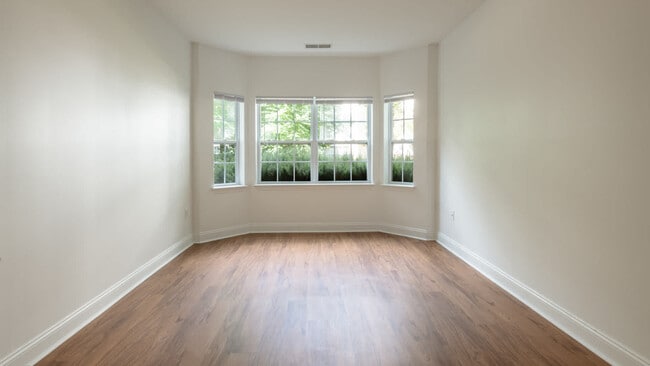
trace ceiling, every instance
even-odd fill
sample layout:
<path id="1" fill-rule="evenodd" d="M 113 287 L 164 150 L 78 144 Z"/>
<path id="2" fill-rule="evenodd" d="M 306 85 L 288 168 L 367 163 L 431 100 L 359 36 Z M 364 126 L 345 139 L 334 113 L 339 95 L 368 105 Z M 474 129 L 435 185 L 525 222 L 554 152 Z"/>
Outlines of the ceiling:
<path id="1" fill-rule="evenodd" d="M 385 53 L 440 41 L 445 34 L 481 4 L 483 0 L 331 0 L 325 1 L 305 0 L 145 0 L 173 23 L 193 41 L 204 44 L 251 54 L 296 55 L 368 55 Z M 305 49 L 305 43 L 331 43 L 333 48 L 310 50 Z"/>

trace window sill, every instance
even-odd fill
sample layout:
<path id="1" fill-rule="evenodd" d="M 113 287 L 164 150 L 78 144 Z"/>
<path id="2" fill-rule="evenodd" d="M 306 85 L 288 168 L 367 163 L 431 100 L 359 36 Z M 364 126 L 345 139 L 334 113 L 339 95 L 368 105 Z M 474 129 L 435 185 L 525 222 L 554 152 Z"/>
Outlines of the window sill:
<path id="1" fill-rule="evenodd" d="M 415 188 L 415 184 L 403 184 L 389 183 L 385 183 L 381 185 L 384 187 L 390 188 L 405 189 L 413 189 Z"/>
<path id="2" fill-rule="evenodd" d="M 229 185 L 213 185 L 211 188 L 212 191 L 234 190 L 243 189 L 248 187 L 247 185 L 235 184 L 231 184 Z"/>
<path id="3" fill-rule="evenodd" d="M 369 187 L 373 187 L 377 185 L 370 182 L 360 182 L 358 183 L 295 183 L 291 184 L 275 183 L 258 183 L 252 186 L 257 189 L 267 190 L 280 189 L 294 188 L 303 189 L 311 189 L 332 188 L 343 188 L 347 187 L 354 188 L 362 188 L 366 189 Z"/>

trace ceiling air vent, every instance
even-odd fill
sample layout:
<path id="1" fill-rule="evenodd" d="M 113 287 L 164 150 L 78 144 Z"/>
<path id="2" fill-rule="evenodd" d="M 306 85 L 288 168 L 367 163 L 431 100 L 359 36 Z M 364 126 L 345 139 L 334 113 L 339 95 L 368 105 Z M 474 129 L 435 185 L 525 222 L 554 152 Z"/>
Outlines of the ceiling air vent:
<path id="1" fill-rule="evenodd" d="M 331 44 L 305 44 L 305 48 L 310 49 L 327 49 L 331 48 Z"/>

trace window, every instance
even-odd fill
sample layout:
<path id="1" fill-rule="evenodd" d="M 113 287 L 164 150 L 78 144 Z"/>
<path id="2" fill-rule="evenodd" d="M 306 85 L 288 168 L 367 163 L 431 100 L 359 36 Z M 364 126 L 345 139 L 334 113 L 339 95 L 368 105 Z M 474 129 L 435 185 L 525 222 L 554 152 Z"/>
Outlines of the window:
<path id="1" fill-rule="evenodd" d="M 219 94 L 215 94 L 213 102 L 213 165 L 214 169 L 213 180 L 214 186 L 233 185 L 240 184 L 239 159 L 240 161 L 240 126 L 243 119 L 243 97 L 234 96 Z"/>
<path id="2" fill-rule="evenodd" d="M 414 145 L 414 98 L 413 94 L 406 94 L 385 98 L 385 110 L 387 118 L 388 146 L 388 181 L 392 183 L 413 185 Z"/>
<path id="3" fill-rule="evenodd" d="M 372 102 L 371 98 L 289 98 L 281 99 L 257 98 L 259 155 L 258 180 L 262 183 L 301 183 L 369 182 L 369 123 L 371 119 Z"/>

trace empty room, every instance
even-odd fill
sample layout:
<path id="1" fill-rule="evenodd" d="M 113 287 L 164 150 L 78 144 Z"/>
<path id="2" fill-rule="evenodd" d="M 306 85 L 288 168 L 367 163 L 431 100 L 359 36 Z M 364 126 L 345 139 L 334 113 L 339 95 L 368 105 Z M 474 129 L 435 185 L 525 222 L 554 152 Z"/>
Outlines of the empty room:
<path id="1" fill-rule="evenodd" d="M 0 365 L 590 365 L 650 366 L 650 0 L 359 0 L 337 1 L 264 0 L 0 0 Z"/>

